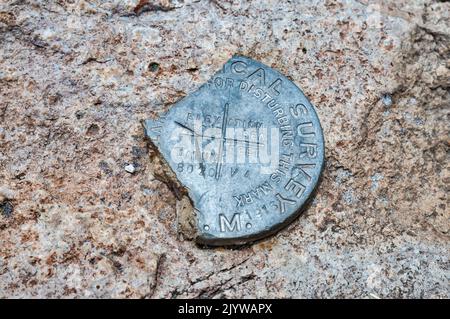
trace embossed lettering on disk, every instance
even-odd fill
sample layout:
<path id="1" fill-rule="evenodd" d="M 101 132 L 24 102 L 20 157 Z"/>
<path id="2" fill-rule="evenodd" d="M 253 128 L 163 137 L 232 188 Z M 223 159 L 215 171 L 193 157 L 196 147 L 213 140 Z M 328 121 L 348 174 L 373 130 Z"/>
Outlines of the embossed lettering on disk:
<path id="1" fill-rule="evenodd" d="M 201 243 L 212 245 L 236 245 L 257 240 L 276 232 L 299 215 L 318 184 L 324 161 L 324 142 L 322 129 L 314 108 L 300 89 L 285 76 L 261 63 L 246 57 L 234 56 L 209 80 L 195 91 L 173 105 L 167 113 L 157 118 L 144 121 L 145 133 L 166 168 L 168 175 L 181 189 L 193 207 L 178 211 L 179 230 L 190 233 L 185 235 Z"/>

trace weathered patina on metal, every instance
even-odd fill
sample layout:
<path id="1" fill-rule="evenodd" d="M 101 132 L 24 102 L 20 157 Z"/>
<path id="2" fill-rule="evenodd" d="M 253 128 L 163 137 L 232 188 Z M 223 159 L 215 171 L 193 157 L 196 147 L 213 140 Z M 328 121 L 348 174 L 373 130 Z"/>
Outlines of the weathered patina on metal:
<path id="1" fill-rule="evenodd" d="M 197 90 L 173 105 L 168 112 L 156 120 L 150 119 L 144 122 L 146 135 L 173 172 L 179 183 L 185 188 L 194 208 L 192 214 L 196 230 L 194 238 L 199 242 L 211 245 L 241 244 L 257 240 L 277 231 L 298 216 L 317 186 L 324 163 L 324 139 L 320 123 L 314 108 L 300 89 L 285 76 L 261 63 L 242 56 L 234 56 L 211 79 Z"/>

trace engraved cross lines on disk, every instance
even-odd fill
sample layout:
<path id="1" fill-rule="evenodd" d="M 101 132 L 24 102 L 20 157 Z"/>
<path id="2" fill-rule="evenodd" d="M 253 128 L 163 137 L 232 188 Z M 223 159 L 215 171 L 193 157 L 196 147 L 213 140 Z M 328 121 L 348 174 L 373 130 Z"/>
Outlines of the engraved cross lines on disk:
<path id="1" fill-rule="evenodd" d="M 254 142 L 246 140 L 242 140 L 234 138 L 226 138 L 226 132 L 228 119 L 229 107 L 229 103 L 225 103 L 222 121 L 221 130 L 221 140 L 219 146 L 218 154 L 218 158 L 216 164 L 215 175 L 215 179 L 219 181 L 221 174 L 223 153 L 225 148 L 226 142 L 243 143 L 249 147 L 253 145 L 258 146 L 263 144 L 258 142 Z M 195 130 L 177 121 L 174 121 L 177 125 L 188 131 L 190 136 L 201 136 L 204 138 L 210 138 L 214 139 L 218 137 L 204 135 L 195 131 Z"/>

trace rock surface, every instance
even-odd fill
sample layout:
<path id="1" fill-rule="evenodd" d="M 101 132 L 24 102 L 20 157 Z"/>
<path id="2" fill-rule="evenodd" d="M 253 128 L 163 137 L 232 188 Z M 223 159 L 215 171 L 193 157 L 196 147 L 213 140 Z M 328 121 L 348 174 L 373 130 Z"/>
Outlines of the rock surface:
<path id="1" fill-rule="evenodd" d="M 0 3 L 0 297 L 98 298 L 109 297 L 157 298 L 190 297 L 274 297 L 449 298 L 450 211 L 448 202 L 449 168 L 450 2 L 425 0 L 369 1 L 254 1 L 48 1 L 7 0 Z M 312 206 L 294 223 L 268 240 L 237 249 L 201 248 L 178 234 L 176 213 L 177 201 L 172 189 L 155 174 L 140 121 L 166 111 L 174 102 L 199 87 L 235 53 L 249 56 L 281 71 L 298 84 L 316 107 L 325 134 L 327 162 L 322 182 Z M 129 164 L 136 168 L 133 175 L 123 169 Z"/>

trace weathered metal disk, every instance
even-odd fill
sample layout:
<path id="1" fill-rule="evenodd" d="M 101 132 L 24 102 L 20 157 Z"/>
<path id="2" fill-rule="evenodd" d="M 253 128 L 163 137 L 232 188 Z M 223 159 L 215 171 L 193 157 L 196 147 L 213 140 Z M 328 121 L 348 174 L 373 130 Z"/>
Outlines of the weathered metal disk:
<path id="1" fill-rule="evenodd" d="M 235 56 L 226 63 L 222 69 L 196 91 L 178 102 L 165 114 L 156 120 L 146 120 L 144 124 L 146 134 L 173 172 L 174 176 L 185 189 L 194 207 L 190 219 L 194 229 L 193 237 L 199 242 L 211 245 L 241 244 L 259 239 L 273 233 L 289 223 L 299 214 L 316 187 L 324 164 L 324 142 L 322 130 L 314 108 L 300 89 L 287 78 L 278 72 L 247 57 Z"/>

